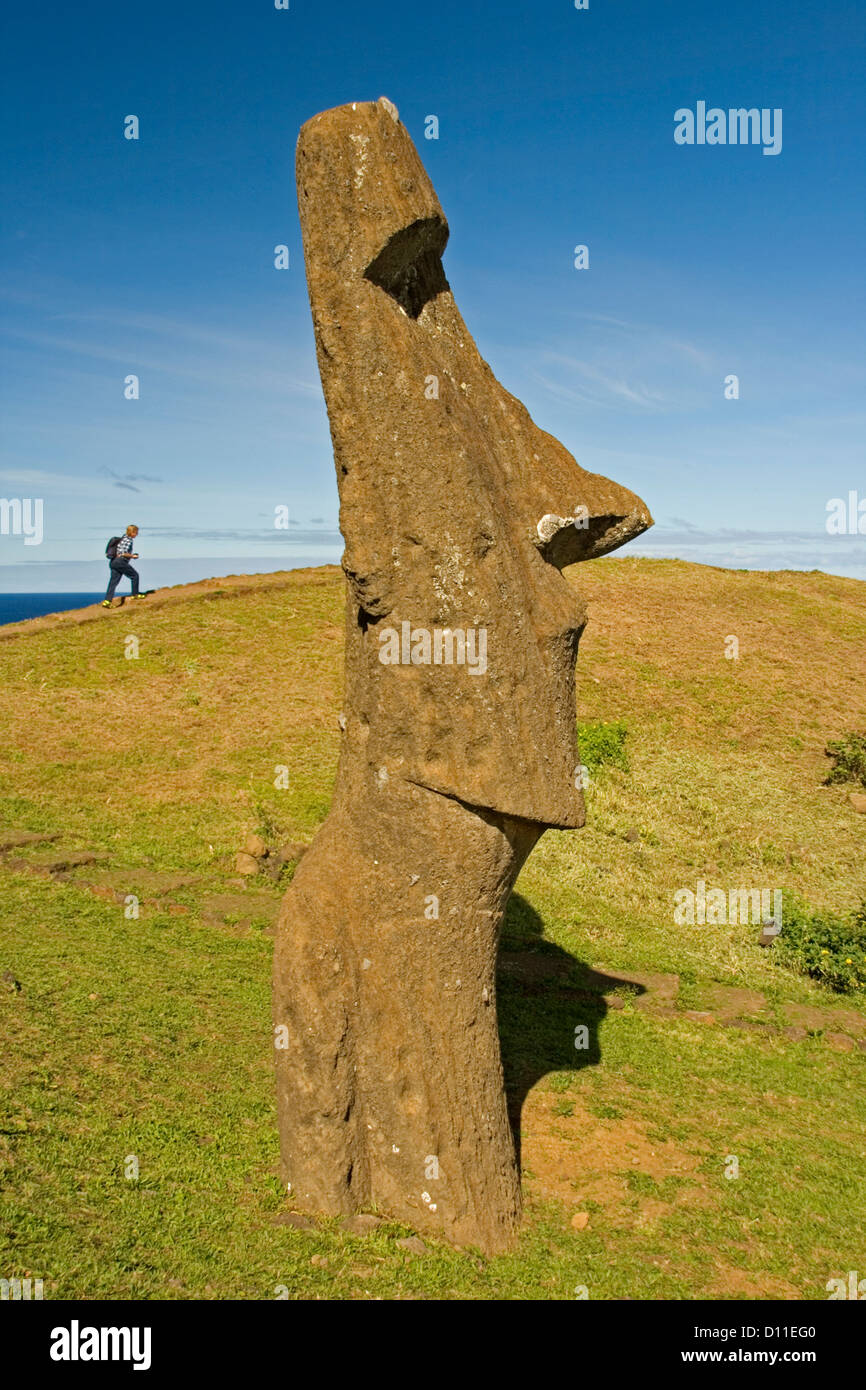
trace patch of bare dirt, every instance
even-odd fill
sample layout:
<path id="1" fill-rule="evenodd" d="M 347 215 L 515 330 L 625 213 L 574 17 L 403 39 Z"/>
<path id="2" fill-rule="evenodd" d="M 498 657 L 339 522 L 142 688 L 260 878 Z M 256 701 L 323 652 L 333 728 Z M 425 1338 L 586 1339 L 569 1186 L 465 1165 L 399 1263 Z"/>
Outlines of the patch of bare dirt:
<path id="1" fill-rule="evenodd" d="M 751 989 L 712 983 L 701 988 L 701 994 L 708 1009 L 718 1021 L 725 1022 L 743 1018 L 759 1016 L 767 1010 L 766 998 L 762 993 Z"/>
<path id="2" fill-rule="evenodd" d="M 783 1279 L 767 1274 L 753 1275 L 741 1269 L 717 1262 L 716 1268 L 717 1274 L 715 1281 L 708 1285 L 707 1291 L 723 1299 L 745 1298 L 765 1301 L 775 1299 L 780 1300 L 799 1299 L 803 1298 L 803 1292 Z"/>
<path id="3" fill-rule="evenodd" d="M 269 893 L 251 890 L 240 892 L 207 894 L 201 900 L 199 906 L 203 922 L 213 925 L 225 925 L 225 918 L 235 918 L 237 926 L 247 926 L 254 920 L 266 919 L 271 929 L 275 923 L 281 906 L 281 899 Z"/>
<path id="4" fill-rule="evenodd" d="M 795 1003 L 784 1004 L 784 1013 L 791 1023 L 807 1029 L 817 1030 L 832 1029 L 839 1032 L 844 1032 L 857 1039 L 866 1037 L 866 1017 L 852 1010 L 840 1009 L 824 1010 L 814 1006 Z"/>
<path id="5" fill-rule="evenodd" d="M 648 1139 L 644 1122 L 630 1118 L 600 1120 L 577 1099 L 567 1097 L 574 1106 L 573 1114 L 567 1117 L 554 1114 L 555 1097 L 537 1088 L 529 1093 L 523 1108 L 521 1126 L 522 1163 L 534 1176 L 532 1183 L 534 1194 L 562 1201 L 570 1211 L 592 1201 L 602 1207 L 604 1224 L 649 1224 L 686 1201 L 687 1188 L 682 1188 L 669 1204 L 655 1196 L 634 1191 L 629 1184 L 629 1174 L 643 1174 L 659 1184 L 671 1177 L 689 1180 L 697 1197 L 703 1182 L 696 1174 L 700 1159 L 671 1140 L 659 1141 Z"/>
<path id="6" fill-rule="evenodd" d="M 35 844 L 53 842 L 60 838 L 60 832 L 37 832 L 2 830 L 0 834 L 0 854 L 6 853 L 11 849 L 28 847 Z"/>

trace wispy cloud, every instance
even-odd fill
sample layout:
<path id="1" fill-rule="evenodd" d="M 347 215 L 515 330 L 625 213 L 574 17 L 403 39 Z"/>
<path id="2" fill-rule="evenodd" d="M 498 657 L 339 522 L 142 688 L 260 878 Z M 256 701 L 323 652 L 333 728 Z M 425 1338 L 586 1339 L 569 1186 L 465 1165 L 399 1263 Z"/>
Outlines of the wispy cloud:
<path id="1" fill-rule="evenodd" d="M 52 349 L 64 355 L 114 363 L 128 371 L 168 373 L 204 384 L 210 388 L 226 387 L 236 392 L 240 389 L 262 392 L 296 393 L 317 397 L 321 391 L 318 382 L 301 378 L 274 368 L 273 364 L 286 354 L 282 345 L 271 349 L 264 360 L 243 363 L 237 358 L 227 361 L 197 356 L 195 366 L 189 357 L 182 357 L 167 343 L 162 353 L 142 353 L 137 344 L 111 346 L 79 337 L 69 337 L 7 325 L 4 331 L 7 336 L 41 349 Z"/>
<path id="2" fill-rule="evenodd" d="M 157 527 L 147 527 L 147 537 L 187 541 L 252 542 L 278 546 L 283 545 L 311 544 L 316 545 L 342 544 L 342 536 L 338 530 L 297 530 L 289 537 L 285 530 L 272 528 L 250 529 L 189 528 L 185 527 Z"/>
<path id="3" fill-rule="evenodd" d="M 654 325 L 624 320 L 607 315 L 585 312 L 580 312 L 575 316 L 583 321 L 597 323 L 607 327 L 620 329 L 624 335 L 633 338 L 636 342 L 653 344 L 656 348 L 660 346 L 686 357 L 706 370 L 714 368 L 714 357 L 705 347 L 671 334 L 665 330 Z"/>
<path id="4" fill-rule="evenodd" d="M 529 362 L 530 374 L 548 393 L 559 400 L 597 409 L 660 414 L 683 411 L 709 399 L 707 376 L 715 373 L 721 382 L 722 371 L 708 347 L 653 325 L 631 322 L 611 316 L 583 312 L 574 316 L 580 326 L 569 334 L 567 348 L 560 332 L 559 341 L 536 350 Z"/>
<path id="5" fill-rule="evenodd" d="M 146 474 L 134 473 L 122 475 L 107 467 L 103 467 L 98 471 L 101 475 L 110 477 L 113 481 L 113 487 L 138 493 L 143 490 L 133 484 L 139 482 L 145 482 L 151 484 L 160 484 L 162 479 Z"/>
<path id="6" fill-rule="evenodd" d="M 569 385 L 538 372 L 533 373 L 535 379 L 553 395 L 565 400 L 578 400 L 584 403 L 605 407 L 633 406 L 647 410 L 658 410 L 666 404 L 666 396 L 641 383 L 631 383 L 623 376 L 561 353 L 545 352 L 542 360 L 559 368 L 565 368 L 582 383 Z"/>
<path id="7" fill-rule="evenodd" d="M 22 495 L 55 495 L 66 496 L 73 495 L 91 497 L 104 491 L 104 485 L 94 477 L 73 476 L 48 469 L 13 466 L 0 470 L 0 481 L 4 486 L 10 484 L 20 491 Z"/>
<path id="8" fill-rule="evenodd" d="M 142 482 L 159 484 L 163 481 L 161 478 L 146 474 L 140 473 L 132 473 L 120 474 L 108 467 L 102 467 L 99 472 L 114 479 L 124 481 L 128 483 Z"/>

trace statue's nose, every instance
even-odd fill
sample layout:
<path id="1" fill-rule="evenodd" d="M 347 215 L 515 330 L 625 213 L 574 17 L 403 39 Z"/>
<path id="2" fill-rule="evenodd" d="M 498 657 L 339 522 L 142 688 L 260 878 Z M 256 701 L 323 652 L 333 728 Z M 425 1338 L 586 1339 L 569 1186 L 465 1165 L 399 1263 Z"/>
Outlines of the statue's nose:
<path id="1" fill-rule="evenodd" d="M 578 470 L 579 480 L 573 491 L 576 495 L 562 511 L 543 511 L 536 522 L 533 542 L 547 560 L 559 569 L 583 560 L 597 558 L 614 550 L 653 526 L 653 519 L 646 505 L 636 494 L 602 476 Z"/>

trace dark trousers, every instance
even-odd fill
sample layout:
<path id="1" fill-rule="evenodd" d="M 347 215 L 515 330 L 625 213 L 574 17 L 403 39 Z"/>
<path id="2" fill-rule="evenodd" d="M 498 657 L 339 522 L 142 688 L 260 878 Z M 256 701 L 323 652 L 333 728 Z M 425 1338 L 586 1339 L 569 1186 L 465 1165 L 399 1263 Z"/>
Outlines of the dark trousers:
<path id="1" fill-rule="evenodd" d="M 132 585 L 132 594 L 137 595 L 139 591 L 139 574 L 129 561 L 123 558 L 119 558 L 110 562 L 110 577 L 106 595 L 106 600 L 112 600 L 118 585 L 123 576 L 129 577 Z"/>

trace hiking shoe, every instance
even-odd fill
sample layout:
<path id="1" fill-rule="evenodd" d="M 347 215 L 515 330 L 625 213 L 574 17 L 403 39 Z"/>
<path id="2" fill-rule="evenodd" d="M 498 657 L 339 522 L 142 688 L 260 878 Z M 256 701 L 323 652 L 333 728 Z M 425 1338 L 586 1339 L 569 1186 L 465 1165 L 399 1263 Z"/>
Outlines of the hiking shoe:
<path id="1" fill-rule="evenodd" d="M 101 606 L 104 608 L 110 608 L 112 605 L 110 600 L 107 599 L 102 601 Z"/>
<path id="2" fill-rule="evenodd" d="M 138 593 L 131 596 L 134 599 L 143 599 L 146 595 L 142 593 Z"/>

